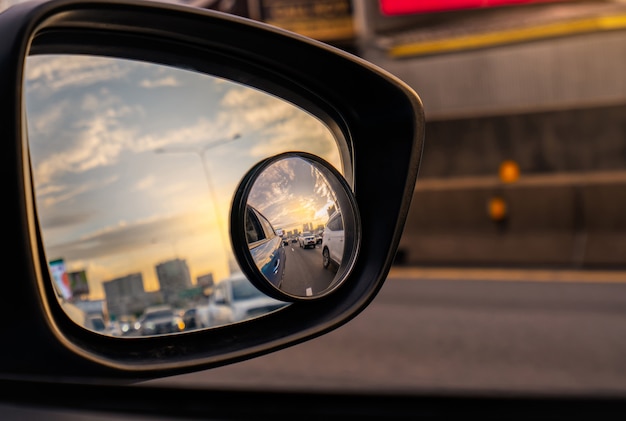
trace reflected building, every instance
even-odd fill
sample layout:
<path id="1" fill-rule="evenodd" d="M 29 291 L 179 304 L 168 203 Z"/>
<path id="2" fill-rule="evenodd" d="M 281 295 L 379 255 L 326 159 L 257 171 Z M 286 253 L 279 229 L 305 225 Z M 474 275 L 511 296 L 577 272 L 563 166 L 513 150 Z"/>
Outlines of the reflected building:
<path id="1" fill-rule="evenodd" d="M 142 273 L 134 273 L 118 278 L 103 282 L 103 286 L 105 293 L 105 298 L 108 315 L 111 321 L 131 318 L 135 315 L 141 313 L 151 302 L 150 295 L 145 292 L 143 281 Z"/>
<path id="2" fill-rule="evenodd" d="M 327 208 L 327 213 L 329 218 L 337 211 L 336 206 L 332 205 Z"/>
<path id="3" fill-rule="evenodd" d="M 179 294 L 192 286 L 190 272 L 186 261 L 178 258 L 161 263 L 156 266 L 156 270 L 157 276 L 164 302 L 169 304 L 176 305 L 180 298 Z"/>

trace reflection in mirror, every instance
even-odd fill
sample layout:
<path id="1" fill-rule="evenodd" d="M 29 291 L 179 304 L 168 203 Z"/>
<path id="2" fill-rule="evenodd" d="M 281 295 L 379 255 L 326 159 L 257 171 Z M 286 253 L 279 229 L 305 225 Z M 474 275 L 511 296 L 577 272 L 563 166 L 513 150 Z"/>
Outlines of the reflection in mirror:
<path id="1" fill-rule="evenodd" d="M 238 322 L 279 308 L 286 304 L 259 293 L 242 274 L 232 255 L 227 224 L 230 202 L 241 178 L 258 161 L 295 148 L 319 155 L 341 171 L 338 143 L 330 130 L 320 120 L 292 104 L 261 91 L 217 77 L 145 62 L 83 55 L 40 55 L 27 57 L 24 86 L 29 147 L 37 212 L 51 277 L 65 311 L 76 323 L 106 335 L 131 336 L 162 334 Z"/>
<path id="2" fill-rule="evenodd" d="M 348 186 L 338 173 L 334 172 L 316 157 L 294 151 L 271 159 L 251 171 L 251 180 L 244 180 L 244 184 L 248 183 L 249 189 L 245 209 L 245 235 L 251 259 L 269 285 L 288 299 L 308 299 L 321 297 L 336 289 L 346 277 L 358 250 L 359 228 L 357 208 Z"/>

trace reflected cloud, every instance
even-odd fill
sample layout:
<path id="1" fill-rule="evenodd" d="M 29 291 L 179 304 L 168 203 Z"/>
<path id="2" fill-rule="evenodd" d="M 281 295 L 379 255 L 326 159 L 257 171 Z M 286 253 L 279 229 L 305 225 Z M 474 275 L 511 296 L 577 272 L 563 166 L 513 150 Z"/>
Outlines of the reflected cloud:
<path id="1" fill-rule="evenodd" d="M 139 136 L 129 145 L 129 149 L 137 153 L 149 151 L 150 152 L 160 148 L 168 147 L 193 146 L 205 143 L 211 143 L 211 139 L 221 140 L 224 133 L 228 133 L 225 124 L 218 124 L 214 121 L 199 117 L 195 122 L 191 122 L 183 126 L 172 128 L 162 133 L 152 133 Z"/>
<path id="2" fill-rule="evenodd" d="M 84 212 L 77 212 L 71 213 L 67 213 L 57 214 L 53 214 L 45 213 L 45 220 L 41 222 L 43 223 L 48 230 L 84 223 L 89 220 L 92 216 L 92 214 Z"/>
<path id="3" fill-rule="evenodd" d="M 40 94 L 50 94 L 66 88 L 92 85 L 98 83 L 124 78 L 130 70 L 129 68 L 106 59 L 92 56 L 46 56 L 30 57 L 29 61 L 37 60 L 37 66 L 26 66 L 26 77 L 33 89 Z"/>
<path id="4" fill-rule="evenodd" d="M 47 249 L 50 255 L 63 256 L 68 259 L 94 259 L 136 250 L 147 246 L 155 242 L 155 238 L 173 239 L 193 236 L 197 233 L 206 230 L 206 224 L 201 216 L 196 213 L 162 216 L 156 216 L 149 219 L 131 222 L 119 221 L 116 225 L 104 227 L 97 231 L 68 242 L 57 244 L 48 244 Z"/>
<path id="5" fill-rule="evenodd" d="M 154 175 L 148 175 L 142 179 L 138 180 L 133 189 L 134 191 L 138 191 L 147 190 L 155 186 L 156 178 Z"/>
<path id="6" fill-rule="evenodd" d="M 148 89 L 164 87 L 176 87 L 180 85 L 180 83 L 175 77 L 170 76 L 155 80 L 145 79 L 140 82 L 140 86 Z"/>
<path id="7" fill-rule="evenodd" d="M 39 196 L 41 201 L 40 205 L 44 208 L 51 208 L 60 203 L 67 201 L 87 192 L 100 188 L 114 183 L 120 178 L 114 175 L 102 180 L 95 180 L 77 185 L 67 185 L 63 186 L 59 185 L 44 185 L 39 192 Z"/>
<path id="8" fill-rule="evenodd" d="M 314 168 L 304 160 L 296 158 L 277 162 L 268 167 L 255 182 L 254 189 L 250 192 L 249 202 L 263 213 L 274 226 L 286 229 L 301 228 L 303 223 L 323 224 L 328 218 L 328 208 L 335 205 L 336 200 L 333 193 L 324 177 Z"/>
<path id="9" fill-rule="evenodd" d="M 337 146 L 332 135 L 325 126 L 321 125 L 319 121 L 309 115 L 300 114 L 291 116 L 291 118 L 283 118 L 274 122 L 274 126 L 262 128 L 262 133 L 266 135 L 267 142 L 256 144 L 250 151 L 253 156 L 267 156 L 269 150 L 296 150 L 305 151 L 310 149 L 312 145 L 316 145 L 316 154 L 323 156 L 337 169 L 341 170 L 340 158 Z"/>

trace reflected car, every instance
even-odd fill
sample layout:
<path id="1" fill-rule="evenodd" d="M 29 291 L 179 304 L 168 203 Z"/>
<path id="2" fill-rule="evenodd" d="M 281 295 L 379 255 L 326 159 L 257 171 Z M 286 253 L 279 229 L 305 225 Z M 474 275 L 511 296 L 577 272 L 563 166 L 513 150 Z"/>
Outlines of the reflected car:
<path id="1" fill-rule="evenodd" d="M 85 327 L 92 330 L 103 333 L 107 331 L 107 327 L 102 316 L 95 314 L 89 314 L 87 317 L 87 324 Z"/>
<path id="2" fill-rule="evenodd" d="M 302 248 L 315 248 L 316 244 L 316 240 L 315 235 L 310 232 L 303 232 L 299 237 L 299 247 Z"/>
<path id="3" fill-rule="evenodd" d="M 184 330 L 192 330 L 204 327 L 200 319 L 200 313 L 197 308 L 188 308 L 183 314 Z"/>
<path id="4" fill-rule="evenodd" d="M 254 261 L 261 272 L 271 283 L 278 287 L 282 284 L 286 259 L 286 255 L 281 237 L 277 234 L 269 220 L 256 209 L 248 204 L 246 215 L 246 234 L 249 249 Z"/>
<path id="5" fill-rule="evenodd" d="M 77 305 L 67 301 L 64 301 L 62 305 L 65 312 L 75 323 L 85 328 L 96 332 L 105 333 L 106 329 L 106 325 L 101 315 L 89 313 L 86 312 Z"/>
<path id="6" fill-rule="evenodd" d="M 331 265 L 338 266 L 341 262 L 344 249 L 344 233 L 343 220 L 340 212 L 336 211 L 330 217 L 325 226 L 322 242 L 322 259 L 324 268 L 329 268 Z"/>
<path id="7" fill-rule="evenodd" d="M 139 320 L 139 334 L 146 336 L 179 332 L 184 330 L 184 322 L 176 313 L 172 307 L 168 305 L 161 305 L 146 308 L 143 315 Z"/>
<path id="8" fill-rule="evenodd" d="M 128 329 L 128 325 L 125 325 L 125 331 L 122 324 L 118 322 L 114 321 L 115 322 L 110 322 L 106 327 L 106 333 L 112 336 L 121 336 L 125 334 L 125 333 Z"/>
<path id="9" fill-rule="evenodd" d="M 284 307 L 287 303 L 270 297 L 264 294 L 260 291 L 247 279 L 243 273 L 238 272 L 219 282 L 215 287 L 213 293 L 209 298 L 208 309 L 208 315 L 211 325 L 214 326 L 238 322 L 264 315 Z"/>

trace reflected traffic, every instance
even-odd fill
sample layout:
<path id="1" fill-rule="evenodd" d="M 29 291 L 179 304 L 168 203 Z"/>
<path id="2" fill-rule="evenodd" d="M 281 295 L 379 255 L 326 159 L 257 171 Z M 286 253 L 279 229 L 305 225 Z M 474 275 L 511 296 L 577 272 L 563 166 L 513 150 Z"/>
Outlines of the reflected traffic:
<path id="1" fill-rule="evenodd" d="M 289 281 L 283 285 L 284 289 L 309 296 L 315 291 L 325 291 L 332 283 L 336 274 L 336 270 L 325 270 L 323 266 L 322 250 L 321 245 L 315 244 L 305 247 L 299 247 L 297 242 L 284 247 L 286 251 L 287 259 L 287 263 L 285 271 L 285 278 Z"/>
<path id="2" fill-rule="evenodd" d="M 332 292 L 340 285 L 349 271 L 358 251 L 360 234 L 356 205 L 349 187 L 343 178 L 321 159 L 301 152 L 291 152 L 269 158 L 251 169 L 242 182 L 242 194 L 235 197 L 232 213 L 233 225 L 238 225 L 240 220 L 245 220 L 245 235 L 235 229 L 232 234 L 235 244 L 240 235 L 249 247 L 249 256 L 240 256 L 245 261 L 252 261 L 256 269 L 267 284 L 269 294 L 276 293 L 275 297 L 290 300 L 317 298 Z"/>

